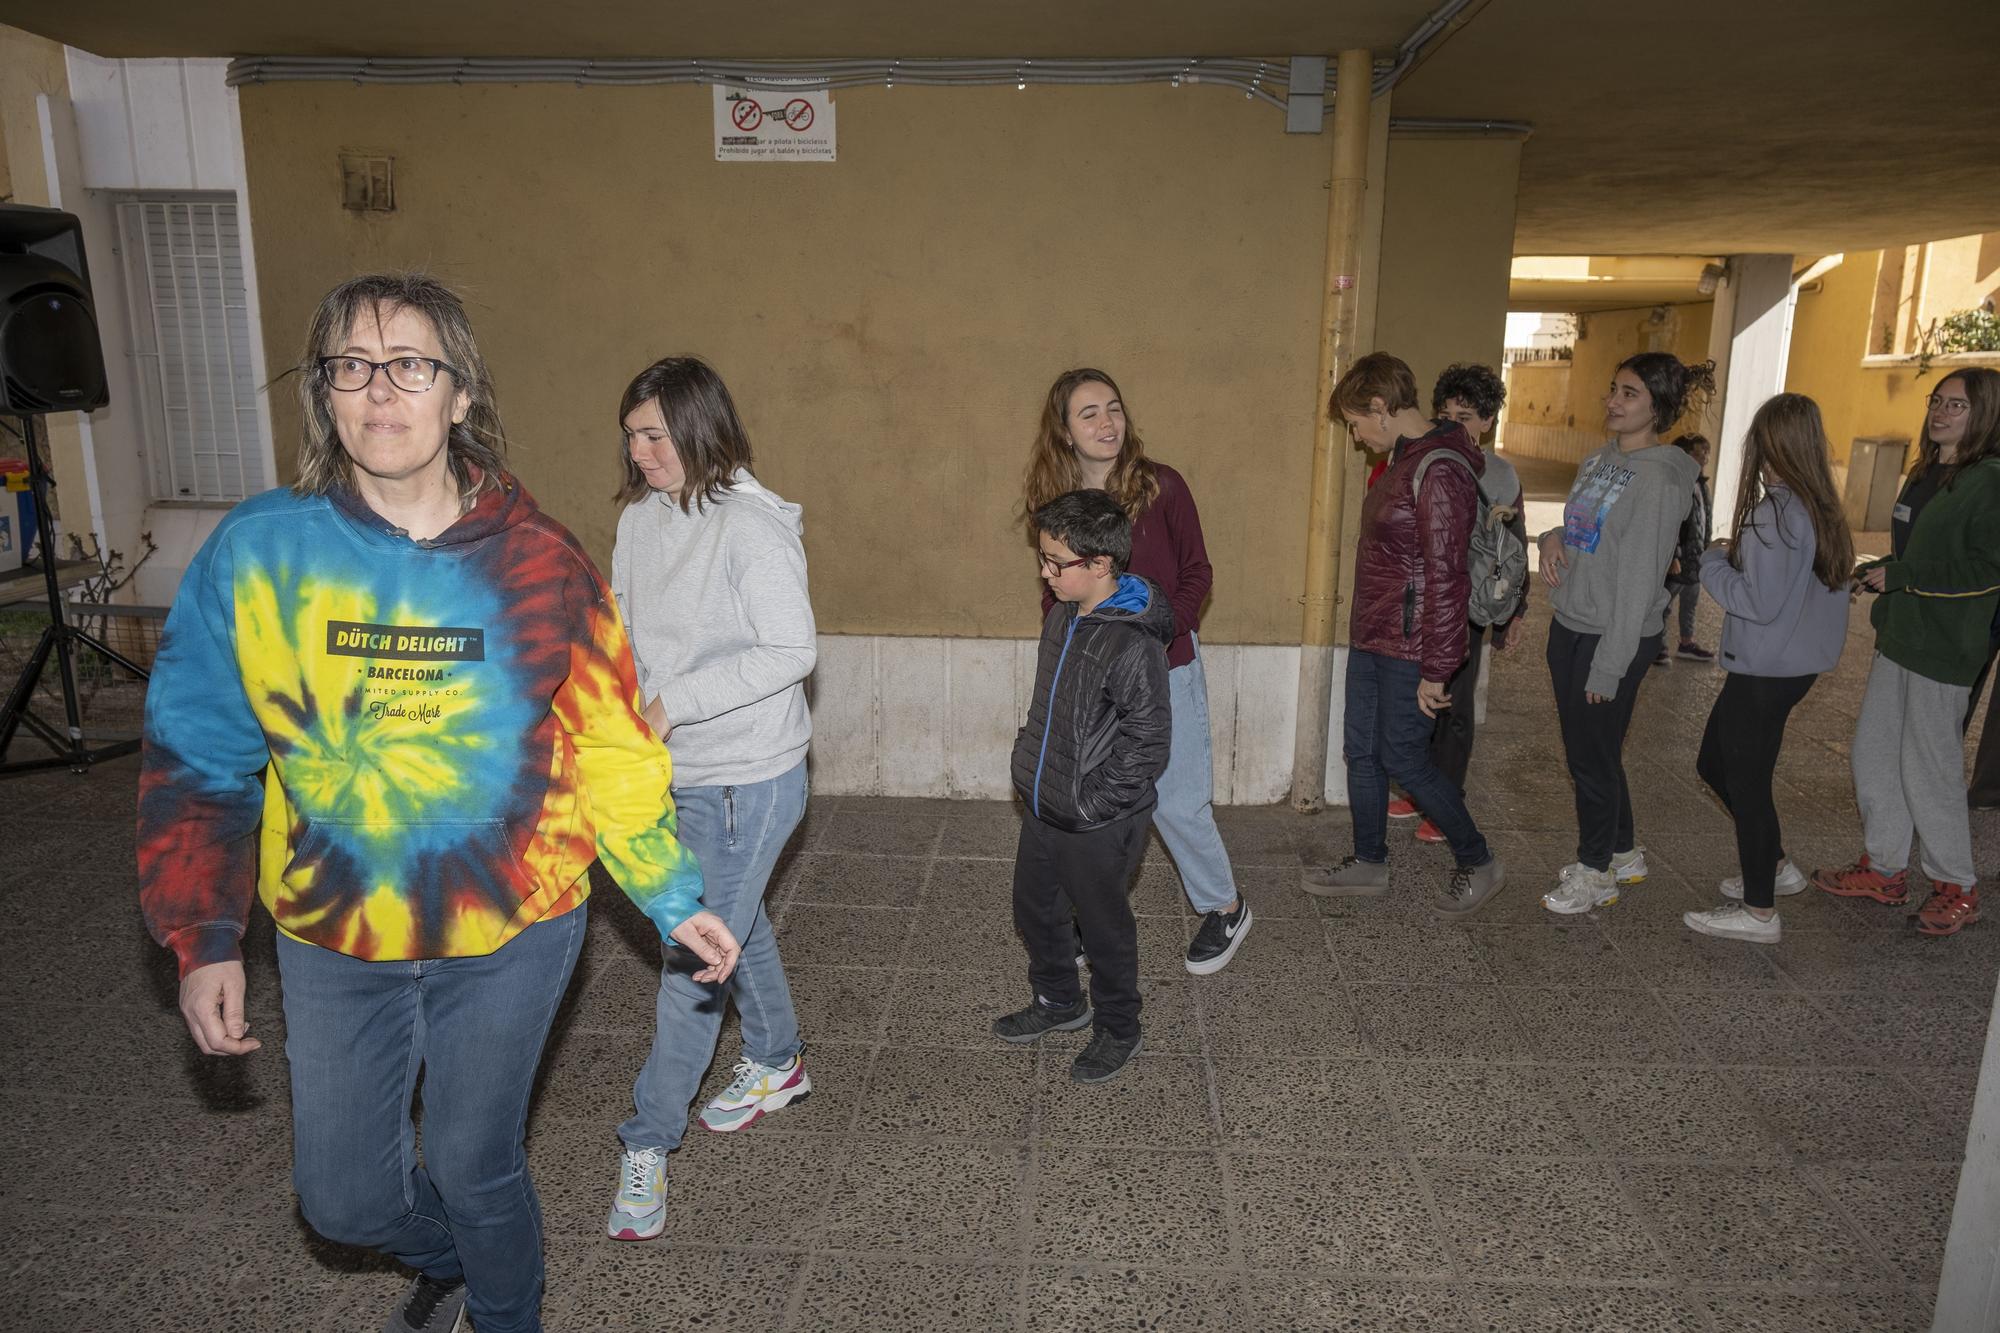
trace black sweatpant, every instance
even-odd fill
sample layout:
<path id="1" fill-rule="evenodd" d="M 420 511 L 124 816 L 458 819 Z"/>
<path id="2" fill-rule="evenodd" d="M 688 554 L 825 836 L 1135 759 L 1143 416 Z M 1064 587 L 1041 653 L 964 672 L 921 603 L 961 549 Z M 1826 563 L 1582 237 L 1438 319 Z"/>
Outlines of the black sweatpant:
<path id="1" fill-rule="evenodd" d="M 1989 808 L 2000 805 L 2000 682 L 1996 682 L 1989 696 L 1986 719 L 1980 743 L 1976 749 L 1968 792 L 1969 803 L 1976 808 Z M 1994 660 L 1990 659 L 1970 693 L 1963 729 L 1969 731 L 1979 701 L 1981 688 L 1992 673 Z"/>
<path id="2" fill-rule="evenodd" d="M 1475 695 L 1481 672 L 1482 651 L 1487 628 L 1468 622 L 1468 651 L 1466 659 L 1448 681 L 1449 708 L 1437 718 L 1431 740 L 1430 753 L 1433 765 L 1464 794 L 1475 731 Z"/>
<path id="3" fill-rule="evenodd" d="M 1632 661 L 1626 667 L 1614 698 L 1604 703 L 1588 703 L 1585 686 L 1601 635 L 1578 633 L 1552 620 L 1547 655 L 1567 764 L 1573 782 L 1579 831 L 1578 862 L 1594 870 L 1608 870 L 1613 852 L 1629 851 L 1635 844 L 1634 820 L 1622 760 L 1622 747 L 1640 687 L 1663 642 L 1663 630 L 1641 640 Z"/>
<path id="4" fill-rule="evenodd" d="M 1144 853 L 1151 822 L 1150 808 L 1087 832 L 1068 832 L 1044 823 L 1031 812 L 1024 813 L 1013 880 L 1015 924 L 1028 953 L 1030 982 L 1036 996 L 1056 1007 L 1072 1006 L 1081 998 L 1076 965 L 1076 934 L 1080 932 L 1090 966 L 1094 1026 L 1123 1041 L 1139 1033 L 1138 945 L 1136 923 L 1129 901 L 1131 885 Z"/>
<path id="5" fill-rule="evenodd" d="M 1776 864 L 1784 856 L 1779 819 L 1773 797 L 1773 777 L 1789 714 L 1806 695 L 1817 676 L 1766 677 L 1730 672 L 1707 720 L 1696 763 L 1698 775 L 1717 795 L 1733 817 L 1746 905 L 1762 909 L 1773 908 Z"/>

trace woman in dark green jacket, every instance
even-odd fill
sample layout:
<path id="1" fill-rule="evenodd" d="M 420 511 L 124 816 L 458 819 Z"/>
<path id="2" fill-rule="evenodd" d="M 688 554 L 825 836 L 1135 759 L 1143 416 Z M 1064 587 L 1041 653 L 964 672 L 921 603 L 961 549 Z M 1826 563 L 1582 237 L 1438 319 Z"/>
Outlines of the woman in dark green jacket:
<path id="1" fill-rule="evenodd" d="M 1954 372 L 1931 394 L 1917 461 L 1892 513 L 1892 555 L 1859 566 L 1855 588 L 1880 594 L 1870 616 L 1877 635 L 1876 653 L 1850 754 L 1866 849 L 1854 865 L 1815 873 L 1814 884 L 1830 893 L 1898 905 L 1908 902 L 1908 863 L 1913 837 L 1922 841 L 1922 867 L 1935 889 L 1918 915 L 1920 932 L 1951 935 L 1979 917 L 1965 794 L 1962 728 L 1972 686 L 1991 654 L 1990 636 L 2000 598 L 2000 370 L 1970 369 Z"/>

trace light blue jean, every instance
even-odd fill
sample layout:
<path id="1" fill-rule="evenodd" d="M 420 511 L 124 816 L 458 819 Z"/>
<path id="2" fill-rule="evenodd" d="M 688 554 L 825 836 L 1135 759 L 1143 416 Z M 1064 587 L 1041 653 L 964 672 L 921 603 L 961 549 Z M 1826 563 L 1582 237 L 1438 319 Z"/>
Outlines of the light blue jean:
<path id="1" fill-rule="evenodd" d="M 1213 763 L 1206 681 L 1197 637 L 1190 635 L 1196 649 L 1193 661 L 1169 671 L 1172 725 L 1169 763 L 1158 781 L 1154 823 L 1175 864 L 1190 904 L 1201 913 L 1227 910 L 1236 895 L 1232 868 L 1213 815 Z"/>
<path id="2" fill-rule="evenodd" d="M 775 862 L 803 816 L 808 791 L 804 761 L 782 775 L 752 785 L 675 788 L 679 840 L 696 854 L 704 880 L 703 907 L 721 917 L 743 949 L 734 974 L 721 986 L 692 981 L 689 953 L 668 947 L 656 1007 L 656 1032 L 652 1050 L 633 1087 L 635 1115 L 618 1128 L 626 1147 L 673 1150 L 684 1138 L 690 1105 L 715 1054 L 726 1003 L 732 995 L 740 1013 L 744 1056 L 763 1065 L 782 1065 L 801 1050 L 795 1009 L 763 898 Z"/>
<path id="3" fill-rule="evenodd" d="M 528 928 L 491 955 L 416 961 L 365 961 L 279 935 L 278 946 L 293 1102 L 295 1188 L 307 1224 L 331 1241 L 374 1249 L 438 1280 L 465 1279 L 469 1308 L 481 1333 L 537 1333 L 543 1284 L 541 1213 L 527 1170 L 523 1139 L 534 1074 L 584 939 L 587 909 L 581 906 Z M 421 1070 L 423 1111 L 422 1164 L 410 1107 Z"/>

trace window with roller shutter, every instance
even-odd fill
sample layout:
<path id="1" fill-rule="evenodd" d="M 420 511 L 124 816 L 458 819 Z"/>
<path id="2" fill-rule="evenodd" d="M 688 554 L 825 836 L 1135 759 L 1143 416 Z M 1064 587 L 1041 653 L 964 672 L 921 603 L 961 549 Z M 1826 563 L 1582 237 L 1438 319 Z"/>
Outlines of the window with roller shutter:
<path id="1" fill-rule="evenodd" d="M 260 441 L 246 284 L 236 200 L 233 195 L 140 193 L 122 198 L 117 206 L 118 231 L 130 298 L 131 348 L 139 390 L 138 409 L 153 497 L 161 501 L 230 503 L 269 488 Z"/>

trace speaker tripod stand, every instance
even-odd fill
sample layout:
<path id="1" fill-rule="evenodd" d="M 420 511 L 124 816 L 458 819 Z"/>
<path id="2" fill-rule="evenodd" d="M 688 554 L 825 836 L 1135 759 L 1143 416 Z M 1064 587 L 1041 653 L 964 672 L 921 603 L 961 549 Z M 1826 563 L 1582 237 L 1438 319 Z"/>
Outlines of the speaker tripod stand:
<path id="1" fill-rule="evenodd" d="M 63 603 L 57 569 L 54 527 L 49 501 L 50 477 L 42 461 L 41 442 L 45 438 L 38 415 L 20 417 L 29 460 L 30 481 L 44 578 L 48 620 L 31 655 L 0 709 L 0 778 L 38 770 L 67 767 L 79 774 L 95 763 L 136 752 L 142 742 L 135 738 L 93 747 L 86 740 L 76 679 L 75 647 L 86 646 L 141 680 L 149 679 L 149 672 L 85 631 L 69 623 Z M 29 705 L 51 655 L 57 660 L 67 726 L 61 729 L 37 715 Z M 13 760 L 7 758 L 18 730 L 24 727 L 54 751 L 52 756 Z"/>

